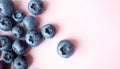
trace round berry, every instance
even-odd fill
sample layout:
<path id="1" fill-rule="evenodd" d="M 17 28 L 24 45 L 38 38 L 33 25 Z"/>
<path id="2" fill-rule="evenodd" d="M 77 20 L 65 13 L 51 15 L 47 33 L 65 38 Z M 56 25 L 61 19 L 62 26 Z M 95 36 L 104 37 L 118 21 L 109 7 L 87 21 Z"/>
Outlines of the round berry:
<path id="1" fill-rule="evenodd" d="M 0 20 L 0 29 L 5 31 L 9 31 L 12 30 L 13 26 L 14 26 L 14 22 L 12 18 L 7 16 L 3 16 Z"/>
<path id="2" fill-rule="evenodd" d="M 13 26 L 12 32 L 12 36 L 13 34 L 16 38 L 20 38 L 24 36 L 25 32 L 24 28 L 20 26 L 16 26 L 14 28 Z"/>
<path id="3" fill-rule="evenodd" d="M 35 30 L 32 30 L 28 32 L 25 37 L 26 42 L 29 46 L 34 47 L 38 46 L 42 41 L 42 37 L 40 33 Z"/>
<path id="4" fill-rule="evenodd" d="M 72 57 L 72 55 L 74 52 L 74 47 L 73 43 L 69 40 L 61 40 L 58 44 L 57 51 L 60 56 L 64 58 L 69 58 L 71 55 Z"/>
<path id="5" fill-rule="evenodd" d="M 27 45 L 25 41 L 23 40 L 18 39 L 14 41 L 12 47 L 13 51 L 18 55 L 22 55 L 26 53 L 28 45 L 27 47 Z"/>
<path id="6" fill-rule="evenodd" d="M 49 39 L 54 37 L 56 32 L 56 31 L 55 27 L 51 24 L 48 24 L 44 25 L 41 29 L 41 34 L 42 34 L 44 38 L 48 38 Z"/>
<path id="7" fill-rule="evenodd" d="M 23 19 L 23 23 L 25 27 L 28 31 L 35 29 L 37 26 L 37 22 L 33 16 L 27 16 Z"/>
<path id="8" fill-rule="evenodd" d="M 44 9 L 44 5 L 42 1 L 40 0 L 30 0 L 29 5 L 28 3 L 28 8 L 29 12 L 30 12 L 35 15 L 41 14 L 42 13 Z"/>
<path id="9" fill-rule="evenodd" d="M 13 64 L 13 68 L 16 69 L 28 69 L 28 63 L 25 57 L 23 56 L 17 56 L 14 61 Z"/>
<path id="10" fill-rule="evenodd" d="M 25 13 L 19 10 L 15 11 L 12 15 L 12 17 L 17 23 L 21 23 L 23 20 L 25 16 Z"/>
<path id="11" fill-rule="evenodd" d="M 14 58 L 15 57 L 13 52 L 11 51 L 3 51 L 2 55 L 2 59 L 5 63 L 9 63 L 13 62 Z"/>
<path id="12" fill-rule="evenodd" d="M 12 40 L 9 36 L 3 35 L 1 36 L 0 37 L 0 50 L 7 50 L 11 48 L 12 46 Z"/>
<path id="13" fill-rule="evenodd" d="M 15 10 L 14 5 L 12 1 L 13 0 L 0 0 L 0 13 L 4 15 L 5 16 L 11 16 L 13 14 L 14 10 Z"/>

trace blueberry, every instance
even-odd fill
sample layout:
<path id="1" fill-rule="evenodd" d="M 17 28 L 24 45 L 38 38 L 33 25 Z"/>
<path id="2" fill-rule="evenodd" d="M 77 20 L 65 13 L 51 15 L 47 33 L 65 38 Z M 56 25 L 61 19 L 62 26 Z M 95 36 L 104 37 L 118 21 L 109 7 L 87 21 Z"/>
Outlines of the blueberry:
<path id="1" fill-rule="evenodd" d="M 16 69 L 28 69 L 28 63 L 25 57 L 23 56 L 17 56 L 14 61 L 13 64 L 13 68 Z"/>
<path id="2" fill-rule="evenodd" d="M 49 39 L 54 37 L 56 32 L 56 31 L 55 27 L 51 24 L 48 24 L 44 25 L 41 29 L 41 33 L 43 36 L 44 37 Z"/>
<path id="3" fill-rule="evenodd" d="M 28 32 L 25 37 L 26 42 L 29 46 L 34 47 L 38 46 L 42 41 L 42 37 L 40 33 L 35 30 L 32 30 Z"/>
<path id="4" fill-rule="evenodd" d="M 14 28 L 13 26 L 12 32 L 12 36 L 13 34 L 16 38 L 20 38 L 24 36 L 25 32 L 24 28 L 21 26 L 16 26 Z"/>
<path id="5" fill-rule="evenodd" d="M 3 51 L 2 54 L 2 59 L 5 63 L 9 63 L 13 62 L 14 58 L 15 57 L 13 52 L 11 51 Z"/>
<path id="6" fill-rule="evenodd" d="M 21 23 L 23 20 L 25 16 L 25 13 L 19 10 L 15 11 L 12 15 L 12 17 L 17 23 Z"/>
<path id="7" fill-rule="evenodd" d="M 14 5 L 12 1 L 13 0 L 0 0 L 0 13 L 4 15 L 5 16 L 11 16 L 13 14 L 14 10 L 15 10 Z"/>
<path id="8" fill-rule="evenodd" d="M 42 13 L 44 9 L 44 5 L 42 1 L 40 0 L 30 0 L 30 2 L 28 4 L 28 8 L 29 12 L 30 12 L 35 15 L 41 14 Z"/>
<path id="9" fill-rule="evenodd" d="M 22 55 L 26 53 L 28 45 L 27 47 L 27 45 L 25 41 L 23 40 L 18 39 L 14 41 L 12 47 L 13 51 L 18 55 Z"/>
<path id="10" fill-rule="evenodd" d="M 9 31 L 12 30 L 13 26 L 14 26 L 14 22 L 12 18 L 7 16 L 3 16 L 0 20 L 0 29 L 5 31 Z"/>
<path id="11" fill-rule="evenodd" d="M 12 40 L 9 36 L 3 35 L 1 36 L 0 37 L 0 50 L 7 50 L 11 48 L 12 46 Z"/>
<path id="12" fill-rule="evenodd" d="M 74 52 L 74 47 L 73 43 L 69 40 L 61 40 L 58 44 L 57 51 L 60 56 L 64 58 L 69 58 L 71 55 L 72 57 L 72 55 Z"/>
<path id="13" fill-rule="evenodd" d="M 28 30 L 32 30 L 36 28 L 37 26 L 37 22 L 34 17 L 30 16 L 26 16 L 23 20 L 23 23 L 26 29 Z"/>

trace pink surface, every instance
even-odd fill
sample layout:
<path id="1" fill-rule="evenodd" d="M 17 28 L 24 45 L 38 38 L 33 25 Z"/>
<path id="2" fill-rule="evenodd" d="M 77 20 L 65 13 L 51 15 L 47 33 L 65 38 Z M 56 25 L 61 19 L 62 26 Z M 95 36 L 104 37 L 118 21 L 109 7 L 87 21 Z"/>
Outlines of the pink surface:
<path id="1" fill-rule="evenodd" d="M 30 50 L 27 55 L 28 57 L 26 58 L 30 59 L 30 64 L 29 69 L 120 69 L 120 1 L 118 0 L 44 0 L 45 6 L 46 4 L 46 9 L 44 13 L 43 14 L 36 17 L 40 24 L 39 27 L 41 27 L 46 24 L 49 23 L 55 24 L 58 30 L 56 36 L 52 39 L 47 39 L 42 42 L 38 47 L 32 48 Z M 61 58 L 57 53 L 56 49 L 57 47 L 57 43 L 63 39 L 69 39 L 73 41 L 75 45 L 76 49 L 76 50 L 73 56 L 68 59 Z M 13 0 L 18 8 L 21 9 L 29 15 L 33 15 L 29 13 L 27 9 L 27 5 L 29 0 Z M 8 34 L 10 33 L 5 33 L 2 31 L 0 31 L 1 32 L 0 34 Z"/>

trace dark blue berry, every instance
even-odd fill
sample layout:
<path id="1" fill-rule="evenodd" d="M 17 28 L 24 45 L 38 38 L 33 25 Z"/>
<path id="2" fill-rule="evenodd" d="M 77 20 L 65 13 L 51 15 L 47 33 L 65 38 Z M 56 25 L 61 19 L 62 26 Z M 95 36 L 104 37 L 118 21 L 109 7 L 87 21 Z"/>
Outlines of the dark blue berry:
<path id="1" fill-rule="evenodd" d="M 71 55 L 72 57 L 72 55 L 74 52 L 74 47 L 73 43 L 69 40 L 61 40 L 58 44 L 57 51 L 60 56 L 64 58 L 69 58 Z"/>
<path id="2" fill-rule="evenodd" d="M 20 38 L 24 36 L 25 32 L 24 28 L 21 26 L 16 26 L 14 28 L 13 26 L 12 32 L 12 36 L 13 34 L 16 38 Z"/>
<path id="3" fill-rule="evenodd" d="M 4 36 L 0 36 L 0 50 L 7 50 L 11 48 L 12 46 L 12 39 L 8 36 L 2 35 Z"/>
<path id="4" fill-rule="evenodd" d="M 7 16 L 3 16 L 0 20 L 0 29 L 5 31 L 9 31 L 12 30 L 13 26 L 14 26 L 14 22 L 12 18 Z"/>
<path id="5" fill-rule="evenodd" d="M 16 57 L 13 63 L 13 68 L 16 69 L 28 69 L 28 63 L 25 57 L 23 56 L 19 56 L 17 57 Z"/>
<path id="6" fill-rule="evenodd" d="M 12 17 L 17 23 L 21 23 L 23 20 L 25 16 L 25 13 L 19 10 L 15 11 L 12 15 Z"/>
<path id="7" fill-rule="evenodd" d="M 13 0 L 0 0 L 0 13 L 4 15 L 5 16 L 11 16 L 13 14 L 14 10 L 15 10 L 14 5 L 12 1 Z"/>
<path id="8" fill-rule="evenodd" d="M 3 51 L 2 54 L 2 59 L 5 63 L 9 63 L 13 62 L 13 61 L 15 57 L 14 53 L 11 51 Z"/>
<path id="9" fill-rule="evenodd" d="M 28 3 L 28 8 L 29 12 L 30 12 L 35 15 L 41 14 L 42 13 L 44 9 L 44 5 L 42 1 L 40 0 L 30 0 L 29 5 Z"/>
<path id="10" fill-rule="evenodd" d="M 48 24 L 44 25 L 41 29 L 41 34 L 42 34 L 44 38 L 48 38 L 49 39 L 54 37 L 56 32 L 56 31 L 55 27 L 51 24 Z"/>
<path id="11" fill-rule="evenodd" d="M 38 46 L 42 41 L 42 37 L 40 33 L 34 30 L 32 30 L 28 32 L 25 37 L 26 42 L 29 46 L 34 47 Z"/>
<path id="12" fill-rule="evenodd" d="M 28 30 L 32 30 L 36 28 L 37 26 L 37 22 L 34 17 L 30 16 L 26 16 L 23 21 L 23 23 L 26 29 Z"/>
<path id="13" fill-rule="evenodd" d="M 28 45 L 27 47 L 27 45 L 25 41 L 23 40 L 18 39 L 14 41 L 12 47 L 13 51 L 18 55 L 22 55 L 26 53 Z"/>

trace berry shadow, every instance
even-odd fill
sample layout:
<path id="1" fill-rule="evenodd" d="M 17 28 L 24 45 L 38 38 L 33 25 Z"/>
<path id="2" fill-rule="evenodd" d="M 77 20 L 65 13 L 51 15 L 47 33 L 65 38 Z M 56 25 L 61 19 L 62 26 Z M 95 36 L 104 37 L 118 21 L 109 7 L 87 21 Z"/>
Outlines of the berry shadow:
<path id="1" fill-rule="evenodd" d="M 47 10 L 49 5 L 47 0 L 46 2 L 45 0 L 43 1 L 44 7 L 43 12 L 44 14 Z"/>
<path id="2" fill-rule="evenodd" d="M 28 67 L 32 65 L 33 59 L 33 57 L 29 54 L 24 55 L 26 56 L 28 63 Z"/>
<path id="3" fill-rule="evenodd" d="M 5 69 L 12 69 L 12 65 L 10 64 L 5 64 Z"/>
<path id="4" fill-rule="evenodd" d="M 72 42 L 74 46 L 76 52 L 76 49 L 78 49 L 79 43 L 77 42 L 79 41 L 73 38 L 68 38 L 71 42 L 72 40 Z"/>
<path id="5" fill-rule="evenodd" d="M 32 48 L 29 46 L 28 45 L 27 52 L 28 54 L 29 52 Z"/>
<path id="6" fill-rule="evenodd" d="M 2 51 L 0 51 L 0 58 L 2 54 Z"/>
<path id="7" fill-rule="evenodd" d="M 2 16 L 2 14 L 0 14 L 0 19 Z"/>
<path id="8" fill-rule="evenodd" d="M 13 43 L 14 41 L 15 39 L 16 41 L 16 37 L 12 35 L 12 34 L 11 32 L 9 36 L 12 40 Z"/>
<path id="9" fill-rule="evenodd" d="M 21 4 L 21 1 L 19 0 L 15 0 L 13 1 L 15 8 L 15 9 L 20 8 L 19 4 Z"/>
<path id="10" fill-rule="evenodd" d="M 60 23 L 55 22 L 57 23 L 53 22 L 53 24 L 56 30 L 56 36 L 60 30 L 60 26 L 58 24 Z"/>
<path id="11" fill-rule="evenodd" d="M 20 26 L 23 27 L 24 31 L 24 34 L 22 38 L 24 40 L 26 39 L 24 39 L 28 31 L 25 27 L 23 23 L 21 23 Z"/>
<path id="12" fill-rule="evenodd" d="M 42 19 L 38 16 L 33 17 L 37 20 L 37 25 L 36 29 L 39 30 L 40 28 L 41 20 Z"/>

